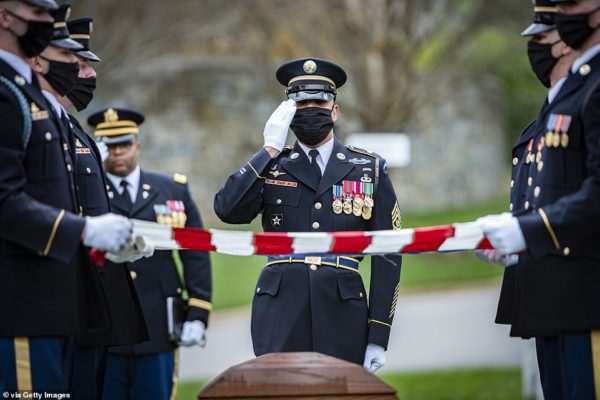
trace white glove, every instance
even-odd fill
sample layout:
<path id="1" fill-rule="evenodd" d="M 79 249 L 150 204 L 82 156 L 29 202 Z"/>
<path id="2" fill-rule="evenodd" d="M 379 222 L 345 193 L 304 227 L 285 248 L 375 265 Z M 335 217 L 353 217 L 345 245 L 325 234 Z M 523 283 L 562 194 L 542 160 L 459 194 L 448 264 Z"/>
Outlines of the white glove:
<path id="1" fill-rule="evenodd" d="M 206 342 L 205 335 L 205 325 L 202 321 L 196 320 L 194 321 L 188 321 L 184 323 L 182 332 L 180 340 L 181 345 L 188 347 L 195 345 L 200 345 L 198 346 L 204 347 Z"/>
<path id="2" fill-rule="evenodd" d="M 384 348 L 380 346 L 375 344 L 369 343 L 366 349 L 364 362 L 363 367 L 367 372 L 373 373 L 385 365 L 385 352 Z"/>
<path id="3" fill-rule="evenodd" d="M 264 146 L 274 148 L 279 151 L 281 151 L 285 144 L 289 128 L 296 111 L 296 102 L 292 100 L 288 100 L 281 103 L 277 109 L 272 114 L 265 125 L 263 133 L 264 139 Z"/>
<path id="4" fill-rule="evenodd" d="M 511 266 L 518 263 L 519 257 L 517 254 L 505 255 L 500 254 L 499 252 L 493 249 L 487 249 L 485 250 L 475 250 L 476 256 L 482 261 L 506 267 Z"/>
<path id="5" fill-rule="evenodd" d="M 133 226 L 130 220 L 122 216 L 111 213 L 95 217 L 86 216 L 86 223 L 84 231 L 83 244 L 89 247 L 94 247 L 100 250 L 112 253 L 116 253 L 125 248 L 131 239 L 132 230 Z"/>
<path id="6" fill-rule="evenodd" d="M 109 153 L 108 146 L 103 142 L 96 142 L 97 147 L 100 153 L 102 162 L 104 163 L 108 157 Z"/>
<path id="7" fill-rule="evenodd" d="M 505 255 L 516 254 L 526 249 L 526 243 L 521 229 L 517 219 L 509 213 L 505 213 L 497 215 L 491 215 L 477 219 L 481 225 L 484 233 L 492 245 L 500 254 Z"/>
<path id="8" fill-rule="evenodd" d="M 145 257 L 147 258 L 152 256 L 154 253 L 154 246 L 141 235 L 136 235 L 133 241 L 130 243 L 122 250 L 117 253 L 107 253 L 106 256 L 107 259 L 115 263 L 133 262 Z"/>

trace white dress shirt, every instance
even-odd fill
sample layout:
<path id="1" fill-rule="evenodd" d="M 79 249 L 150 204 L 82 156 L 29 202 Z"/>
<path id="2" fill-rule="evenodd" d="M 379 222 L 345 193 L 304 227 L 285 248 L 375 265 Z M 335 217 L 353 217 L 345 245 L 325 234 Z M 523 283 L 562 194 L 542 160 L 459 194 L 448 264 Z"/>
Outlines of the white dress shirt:
<path id="1" fill-rule="evenodd" d="M 333 150 L 334 140 L 333 136 L 329 141 L 321 145 L 321 146 L 315 149 L 319 151 L 319 155 L 315 158 L 317 159 L 317 163 L 321 171 L 322 175 L 323 175 L 327 164 Z M 309 154 L 309 150 L 313 150 L 304 144 L 298 141 L 299 146 L 300 146 L 306 155 L 310 162 L 312 158 Z"/>
<path id="2" fill-rule="evenodd" d="M 548 104 L 552 103 L 560 91 L 560 90 L 567 79 L 567 77 L 562 77 L 559 81 L 555 83 L 555 85 L 551 87 L 548 93 Z"/>
<path id="3" fill-rule="evenodd" d="M 50 103 L 56 115 L 61 119 L 64 115 L 68 120 L 68 115 L 66 111 L 62 105 L 61 105 L 53 94 L 45 90 L 42 90 L 42 93 L 44 96 Z"/>
<path id="4" fill-rule="evenodd" d="M 110 181 L 117 191 L 121 194 L 123 193 L 123 189 L 120 183 L 124 180 L 127 181 L 127 188 L 129 192 L 132 202 L 132 204 L 135 203 L 139 186 L 140 180 L 140 169 L 139 164 L 130 174 L 125 177 L 120 177 L 107 172 L 107 176 Z"/>

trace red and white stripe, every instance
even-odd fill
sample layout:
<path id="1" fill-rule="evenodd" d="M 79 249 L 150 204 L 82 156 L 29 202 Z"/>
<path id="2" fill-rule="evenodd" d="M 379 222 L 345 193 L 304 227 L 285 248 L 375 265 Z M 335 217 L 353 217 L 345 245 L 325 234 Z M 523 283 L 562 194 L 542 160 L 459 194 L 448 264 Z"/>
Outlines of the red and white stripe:
<path id="1" fill-rule="evenodd" d="M 348 255 L 375 254 L 389 254 L 393 253 L 406 254 L 426 252 L 445 252 L 492 248 L 478 223 L 473 222 L 431 227 L 384 231 L 322 232 L 258 232 L 219 230 L 215 229 L 207 230 L 192 228 L 175 228 L 148 221 L 134 220 L 134 234 L 143 236 L 154 245 L 157 250 L 182 249 L 212 251 L 220 253 L 240 256 L 255 255 L 318 254 L 344 254 Z"/>

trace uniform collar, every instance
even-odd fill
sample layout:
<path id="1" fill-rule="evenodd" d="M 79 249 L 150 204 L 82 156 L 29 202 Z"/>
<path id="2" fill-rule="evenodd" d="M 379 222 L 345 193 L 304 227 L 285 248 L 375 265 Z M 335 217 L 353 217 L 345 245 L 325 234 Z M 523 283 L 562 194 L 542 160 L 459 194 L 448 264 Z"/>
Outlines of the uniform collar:
<path id="1" fill-rule="evenodd" d="M 54 94 L 51 93 L 45 90 L 41 90 L 44 96 L 50 103 L 55 112 L 58 117 L 59 118 L 63 118 L 63 115 L 64 116 L 68 118 L 68 114 L 64 108 L 58 101 Z"/>
<path id="2" fill-rule="evenodd" d="M 575 74 L 583 65 L 587 63 L 600 53 L 600 44 L 597 44 L 586 51 L 579 57 L 574 61 L 570 71 Z"/>
<path id="3" fill-rule="evenodd" d="M 332 153 L 334 145 L 334 140 L 335 136 L 331 136 L 333 137 L 327 142 L 315 149 L 318 150 L 324 166 L 326 166 Z M 299 146 L 304 152 L 310 161 L 311 158 L 308 151 L 313 150 L 307 146 L 299 141 L 298 142 Z"/>
<path id="4" fill-rule="evenodd" d="M 551 87 L 548 93 L 548 104 L 552 103 L 560 91 L 560 90 L 567 79 L 567 77 L 562 77 L 559 81 L 555 83 L 555 85 Z"/>
<path id="5" fill-rule="evenodd" d="M 110 181 L 115 189 L 121 194 L 121 181 L 125 180 L 128 184 L 128 189 L 131 196 L 132 202 L 135 202 L 137 195 L 139 185 L 140 181 L 141 171 L 139 165 L 129 174 L 125 177 L 120 177 L 107 172 L 107 176 Z"/>
<path id="6" fill-rule="evenodd" d="M 0 49 L 0 59 L 4 60 L 8 64 L 20 75 L 30 84 L 32 83 L 32 72 L 31 68 L 23 58 L 5 50 Z"/>

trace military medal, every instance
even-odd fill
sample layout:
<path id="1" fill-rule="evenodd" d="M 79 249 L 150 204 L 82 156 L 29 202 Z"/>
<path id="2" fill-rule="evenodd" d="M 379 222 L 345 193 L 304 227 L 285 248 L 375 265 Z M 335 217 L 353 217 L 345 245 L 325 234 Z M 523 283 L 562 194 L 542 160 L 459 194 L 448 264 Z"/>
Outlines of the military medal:
<path id="1" fill-rule="evenodd" d="M 364 182 L 364 193 L 365 197 L 364 204 L 362 208 L 362 217 L 366 220 L 370 220 L 372 216 L 372 212 L 374 204 L 373 195 L 373 183 L 369 182 Z"/>
<path id="2" fill-rule="evenodd" d="M 355 216 L 361 216 L 362 212 L 362 208 L 364 204 L 362 182 L 353 181 L 352 183 L 354 199 L 353 200 L 353 211 L 352 211 Z"/>
<path id="3" fill-rule="evenodd" d="M 528 164 L 532 162 L 534 158 L 532 151 L 533 147 L 534 139 L 532 138 L 529 142 L 528 146 L 527 147 L 528 154 L 527 154 L 525 163 Z"/>
<path id="4" fill-rule="evenodd" d="M 560 143 L 563 148 L 564 148 L 568 147 L 569 141 L 568 131 L 569 129 L 572 117 L 567 115 L 565 115 L 562 121 L 561 128 L 561 138 Z"/>
<path id="5" fill-rule="evenodd" d="M 551 114 L 548 119 L 547 124 L 547 132 L 545 137 L 546 147 L 552 147 L 553 141 L 553 134 L 555 125 L 557 118 L 556 114 Z"/>
<path id="6" fill-rule="evenodd" d="M 544 146 L 544 138 L 540 138 L 540 139 L 537 146 L 536 161 L 536 163 L 540 163 L 542 159 L 542 150 Z"/>
<path id="7" fill-rule="evenodd" d="M 341 198 L 342 198 L 342 186 L 340 185 L 335 185 L 332 187 L 333 195 L 333 199 L 332 208 L 335 214 L 341 214 L 343 211 L 343 206 Z"/>
<path id="8" fill-rule="evenodd" d="M 343 186 L 343 212 L 346 214 L 351 214 L 353 209 L 352 206 L 352 194 L 351 181 L 344 181 L 342 182 Z"/>

